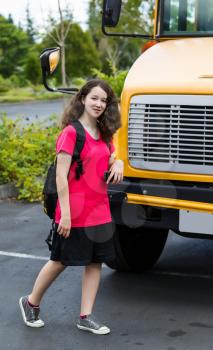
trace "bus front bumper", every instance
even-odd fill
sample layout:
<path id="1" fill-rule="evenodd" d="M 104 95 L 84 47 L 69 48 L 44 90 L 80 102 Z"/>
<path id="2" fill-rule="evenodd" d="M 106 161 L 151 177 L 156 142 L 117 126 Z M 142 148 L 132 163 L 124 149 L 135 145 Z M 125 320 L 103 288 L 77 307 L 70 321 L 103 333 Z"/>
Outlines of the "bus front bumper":
<path id="1" fill-rule="evenodd" d="M 209 228 L 200 233 L 212 234 L 208 231 L 213 229 L 213 188 L 211 184 L 207 183 L 188 183 L 178 182 L 135 179 L 133 180 L 125 179 L 121 184 L 109 184 L 108 192 L 111 210 L 114 221 L 118 224 L 132 225 L 136 227 L 142 224 L 142 226 L 162 229 L 169 228 L 177 232 L 189 230 L 184 222 L 190 221 L 194 221 L 201 215 L 200 219 L 209 222 Z M 194 232 L 196 228 L 191 227 L 191 231 Z"/>

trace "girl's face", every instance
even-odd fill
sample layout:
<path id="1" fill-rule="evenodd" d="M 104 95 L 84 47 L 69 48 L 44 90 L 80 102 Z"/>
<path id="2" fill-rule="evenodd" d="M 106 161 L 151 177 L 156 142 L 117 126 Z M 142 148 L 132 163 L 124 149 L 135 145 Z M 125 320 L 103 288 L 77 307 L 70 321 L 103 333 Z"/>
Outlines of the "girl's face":
<path id="1" fill-rule="evenodd" d="M 90 91 L 82 101 L 82 102 L 84 105 L 84 113 L 85 113 L 89 116 L 96 119 L 105 111 L 107 103 L 107 93 L 99 86 L 93 87 Z"/>

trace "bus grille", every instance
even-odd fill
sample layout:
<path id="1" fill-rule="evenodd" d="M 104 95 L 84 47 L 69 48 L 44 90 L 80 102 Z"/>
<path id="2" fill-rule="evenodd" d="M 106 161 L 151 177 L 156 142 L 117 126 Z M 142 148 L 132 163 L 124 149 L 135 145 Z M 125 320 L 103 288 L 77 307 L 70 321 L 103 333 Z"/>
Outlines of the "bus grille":
<path id="1" fill-rule="evenodd" d="M 169 95 L 165 96 L 157 95 L 141 95 L 132 97 L 130 105 L 128 124 L 128 155 L 130 164 L 136 168 L 163 171 L 192 173 L 213 174 L 213 97 L 209 96 L 181 96 Z"/>

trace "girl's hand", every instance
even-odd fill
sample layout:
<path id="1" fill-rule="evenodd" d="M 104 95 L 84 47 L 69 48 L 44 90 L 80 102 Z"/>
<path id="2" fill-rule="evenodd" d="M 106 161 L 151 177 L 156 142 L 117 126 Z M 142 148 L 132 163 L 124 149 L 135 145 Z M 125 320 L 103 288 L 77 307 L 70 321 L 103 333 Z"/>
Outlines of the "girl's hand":
<path id="1" fill-rule="evenodd" d="M 59 223 L 57 231 L 60 236 L 61 234 L 64 238 L 68 238 L 70 234 L 71 226 L 71 221 L 70 217 L 66 217 L 62 216 Z"/>
<path id="2" fill-rule="evenodd" d="M 124 164 L 122 160 L 115 160 L 113 164 L 112 165 L 109 170 L 110 174 L 107 180 L 107 184 L 109 184 L 110 180 L 113 179 L 112 184 L 117 184 L 123 180 Z"/>

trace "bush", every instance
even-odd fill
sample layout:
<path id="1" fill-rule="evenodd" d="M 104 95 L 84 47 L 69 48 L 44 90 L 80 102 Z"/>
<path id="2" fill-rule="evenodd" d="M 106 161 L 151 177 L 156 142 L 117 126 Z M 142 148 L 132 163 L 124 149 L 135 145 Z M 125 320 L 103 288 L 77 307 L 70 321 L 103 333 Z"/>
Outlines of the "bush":
<path id="1" fill-rule="evenodd" d="M 9 91 L 12 86 L 11 81 L 8 79 L 3 78 L 0 74 L 0 93 L 3 93 Z"/>
<path id="2" fill-rule="evenodd" d="M 4 94 L 5 93 L 9 92 L 14 88 L 22 87 L 27 85 L 27 81 L 22 74 L 17 75 L 13 74 L 8 78 L 3 78 L 0 74 L 0 93 Z"/>
<path id="3" fill-rule="evenodd" d="M 79 88 L 80 88 L 86 83 L 86 79 L 79 77 L 75 77 L 77 78 L 73 78 L 72 81 L 71 87 L 73 86 Z"/>
<path id="4" fill-rule="evenodd" d="M 37 85 L 40 83 L 41 85 L 42 79 L 40 63 L 38 58 L 38 54 L 36 52 L 32 52 L 30 53 L 29 53 L 26 60 L 25 69 L 25 73 L 26 79 L 30 81 L 32 84 Z"/>
<path id="5" fill-rule="evenodd" d="M 18 188 L 19 192 L 18 199 L 23 199 L 31 202 L 36 201 L 40 201 L 42 198 L 42 190 L 44 181 L 48 167 L 55 157 L 55 143 L 59 130 L 58 126 L 56 124 L 56 117 L 52 117 L 52 124 L 47 127 L 47 119 L 41 122 L 34 123 L 24 126 L 21 123 L 21 118 L 16 119 L 15 121 L 8 119 L 6 115 L 2 115 L 0 118 L 0 175 L 0 182 L 3 183 L 11 182 Z"/>
<path id="6" fill-rule="evenodd" d="M 94 74 L 97 78 L 102 79 L 109 83 L 109 85 L 110 85 L 117 96 L 119 98 L 120 98 L 124 83 L 128 71 L 122 71 L 116 70 L 110 75 L 108 75 L 94 68 L 92 70 L 93 76 Z"/>
<path id="7" fill-rule="evenodd" d="M 11 76 L 9 77 L 11 78 L 9 78 L 11 82 L 13 87 L 23 88 L 27 86 L 28 86 L 28 81 L 25 76 L 24 74 L 20 73 L 19 74 L 15 74 Z"/>

